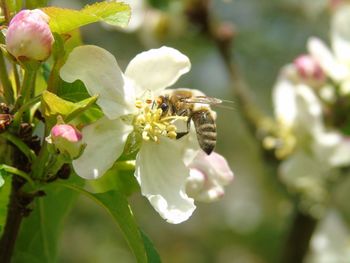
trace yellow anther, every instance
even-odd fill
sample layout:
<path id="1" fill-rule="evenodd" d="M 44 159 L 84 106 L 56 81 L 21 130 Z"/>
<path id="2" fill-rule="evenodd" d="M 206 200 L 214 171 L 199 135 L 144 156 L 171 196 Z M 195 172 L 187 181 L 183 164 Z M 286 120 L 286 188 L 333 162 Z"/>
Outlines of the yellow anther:
<path id="1" fill-rule="evenodd" d="M 140 100 L 136 100 L 135 102 L 135 106 L 140 109 L 143 107 L 143 102 Z"/>
<path id="2" fill-rule="evenodd" d="M 144 132 L 143 130 L 142 135 L 143 140 L 148 141 L 150 140 L 150 137 L 149 137 L 147 132 L 145 130 Z"/>
<path id="3" fill-rule="evenodd" d="M 167 126 L 166 129 L 168 132 L 172 131 L 176 132 L 177 129 L 175 125 L 170 124 L 170 125 Z"/>
<path id="4" fill-rule="evenodd" d="M 176 139 L 177 133 L 174 131 L 170 131 L 167 133 L 167 137 L 171 138 L 172 139 Z"/>
<path id="5" fill-rule="evenodd" d="M 161 136 L 165 136 L 172 139 L 176 139 L 177 134 L 176 131 L 176 127 L 173 123 L 178 120 L 187 121 L 188 117 L 180 116 L 175 116 L 168 114 L 165 116 L 163 116 L 163 111 L 159 108 L 153 107 L 153 99 L 148 98 L 144 100 L 137 100 L 134 105 L 139 109 L 139 113 L 134 120 L 135 129 L 141 133 L 143 140 L 148 141 L 152 140 L 159 143 L 161 140 Z"/>

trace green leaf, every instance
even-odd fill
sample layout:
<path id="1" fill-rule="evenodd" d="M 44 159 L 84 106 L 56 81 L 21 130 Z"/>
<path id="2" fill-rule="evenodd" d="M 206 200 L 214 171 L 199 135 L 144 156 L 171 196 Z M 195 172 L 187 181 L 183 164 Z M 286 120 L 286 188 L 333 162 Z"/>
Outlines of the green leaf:
<path id="1" fill-rule="evenodd" d="M 85 25 L 96 22 L 102 21 L 112 25 L 123 27 L 127 25 L 129 21 L 130 17 L 130 9 L 129 5 L 119 2 L 99 2 L 91 5 L 88 5 L 79 11 L 77 10 L 67 9 L 56 7 L 49 7 L 41 9 L 51 18 L 49 24 L 52 31 L 59 33 L 64 33 L 68 32 Z"/>
<path id="2" fill-rule="evenodd" d="M 59 187 L 52 182 L 45 190 L 46 196 L 37 198 L 35 199 L 33 209 L 28 218 L 24 218 L 16 244 L 15 251 L 12 263 L 20 263 L 24 262 L 28 263 L 51 262 L 56 262 L 57 252 L 57 246 L 60 234 L 64 225 L 63 221 L 69 210 L 79 194 L 68 189 Z M 76 175 L 70 177 L 69 181 L 81 185 L 83 184 L 83 180 Z"/>
<path id="3" fill-rule="evenodd" d="M 41 7 L 47 6 L 48 2 L 47 0 L 26 0 L 26 5 L 25 5 L 27 9 L 33 9 Z"/>
<path id="4" fill-rule="evenodd" d="M 44 91 L 42 95 L 42 113 L 45 118 L 56 119 L 58 115 L 62 116 L 65 122 L 68 122 L 87 109 L 97 100 L 97 96 L 90 97 L 84 100 L 74 103 L 63 99 L 54 94 L 47 91 Z"/>
<path id="5" fill-rule="evenodd" d="M 147 236 L 141 231 L 141 233 L 145 247 L 147 255 L 148 262 L 151 263 L 161 263 L 161 259 L 158 253 L 154 247 L 153 244 Z"/>
<path id="6" fill-rule="evenodd" d="M 103 176 L 96 180 L 92 180 L 88 181 L 88 185 L 90 185 L 95 192 L 105 192 L 109 191 L 113 189 L 117 189 L 122 192 L 125 196 L 129 196 L 136 192 L 140 192 L 140 188 L 138 183 L 134 175 L 134 169 L 125 169 L 125 167 L 122 163 L 124 162 L 117 162 L 113 167 L 106 172 Z"/>
<path id="7" fill-rule="evenodd" d="M 8 8 L 10 13 L 13 14 L 19 12 L 22 8 L 22 0 L 7 0 L 5 1 L 7 8 Z"/>
<path id="8" fill-rule="evenodd" d="M 123 194 L 117 191 L 109 191 L 104 193 L 100 193 L 94 194 L 74 185 L 60 183 L 61 185 L 69 188 L 85 195 L 94 201 L 106 210 L 113 218 L 117 222 L 123 233 L 130 247 L 134 253 L 136 258 L 139 263 L 147 263 L 147 258 L 146 253 L 142 237 L 135 220 L 126 198 Z"/>
<path id="9" fill-rule="evenodd" d="M 0 173 L 2 177 L 5 181 L 4 185 L 0 188 L 0 235 L 2 234 L 3 228 L 5 224 L 7 212 L 7 207 L 11 190 L 11 176 L 5 176 L 6 171 L 1 170 Z"/>
<path id="10" fill-rule="evenodd" d="M 79 80 L 72 83 L 69 83 L 62 81 L 61 82 L 58 89 L 57 94 L 60 98 L 74 102 L 80 101 L 90 97 L 83 83 Z M 82 124 L 80 123 L 86 124 L 91 123 L 99 119 L 104 115 L 97 105 L 92 105 L 92 106 L 81 114 L 76 120 L 77 123 Z"/>

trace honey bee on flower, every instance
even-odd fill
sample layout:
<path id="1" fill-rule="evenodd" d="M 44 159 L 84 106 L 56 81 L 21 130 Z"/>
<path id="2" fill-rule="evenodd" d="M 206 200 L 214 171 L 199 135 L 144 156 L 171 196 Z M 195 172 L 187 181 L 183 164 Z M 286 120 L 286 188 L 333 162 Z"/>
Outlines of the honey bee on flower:
<path id="1" fill-rule="evenodd" d="M 142 193 L 150 202 L 159 214 L 170 223 L 180 223 L 188 219 L 195 209 L 194 198 L 190 197 L 186 191 L 186 186 L 190 177 L 192 162 L 204 146 L 200 137 L 199 142 L 193 138 L 194 130 L 187 127 L 191 119 L 196 121 L 197 135 L 200 128 L 203 135 L 207 132 L 206 139 L 211 141 L 208 154 L 214 149 L 216 135 L 215 118 L 207 103 L 197 103 L 196 107 L 203 107 L 201 113 L 188 107 L 182 115 L 180 111 L 180 104 L 168 103 L 163 99 L 174 93 L 167 93 L 166 88 L 174 84 L 180 76 L 188 72 L 190 68 L 190 60 L 176 49 L 164 47 L 143 52 L 131 60 L 124 73 L 122 73 L 114 56 L 107 51 L 96 46 L 83 46 L 73 49 L 60 73 L 61 78 L 68 82 L 80 80 L 84 83 L 90 95 L 99 95 L 97 102 L 106 116 L 82 130 L 83 141 L 86 145 L 84 152 L 79 158 L 73 161 L 73 166 L 78 175 L 87 179 L 95 179 L 103 175 L 123 153 L 129 134 L 138 134 L 142 141 L 136 157 L 135 176 L 140 184 Z M 218 186 L 223 185 L 232 179 L 233 175 L 230 169 L 226 166 L 224 174 L 228 176 L 228 180 L 218 180 Z M 188 106 L 190 101 L 185 101 L 182 97 L 178 102 Z M 178 130 L 179 123 L 185 125 L 185 131 Z M 219 170 L 210 177 L 219 176 L 223 173 Z M 206 121 L 210 119 L 210 124 L 205 126 Z M 199 114 L 201 118 L 194 117 L 194 114 Z M 171 95 L 168 99 L 175 100 Z M 183 136 L 188 132 L 190 136 Z"/>

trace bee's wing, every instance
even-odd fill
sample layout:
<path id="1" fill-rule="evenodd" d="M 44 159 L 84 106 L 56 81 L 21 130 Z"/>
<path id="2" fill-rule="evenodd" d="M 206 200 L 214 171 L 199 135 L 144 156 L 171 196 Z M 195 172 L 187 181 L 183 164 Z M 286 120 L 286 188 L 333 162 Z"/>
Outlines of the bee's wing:
<path id="1" fill-rule="evenodd" d="M 184 98 L 180 100 L 186 103 L 198 103 L 205 104 L 214 105 L 222 103 L 222 100 L 216 98 L 203 96 L 197 96 L 189 98 Z"/>
<path id="2" fill-rule="evenodd" d="M 217 98 L 204 96 L 196 96 L 194 97 L 181 99 L 182 102 L 189 103 L 196 103 L 212 105 L 217 106 L 217 107 L 227 109 L 234 110 L 233 104 L 235 103 L 232 101 L 222 100 Z"/>

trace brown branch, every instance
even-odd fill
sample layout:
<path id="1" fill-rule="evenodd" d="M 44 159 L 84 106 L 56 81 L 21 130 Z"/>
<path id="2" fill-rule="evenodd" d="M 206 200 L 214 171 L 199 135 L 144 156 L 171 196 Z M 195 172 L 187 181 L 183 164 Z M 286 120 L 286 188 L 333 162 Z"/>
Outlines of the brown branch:
<path id="1" fill-rule="evenodd" d="M 26 196 L 22 195 L 20 190 L 24 183 L 23 179 L 17 176 L 13 176 L 11 193 L 10 196 L 10 200 L 8 205 L 8 209 L 6 221 L 4 231 L 0 241 L 0 261 L 4 263 L 10 263 L 11 259 L 14 249 L 18 233 L 23 217 L 27 215 L 31 211 L 27 209 L 27 205 L 33 200 L 33 197 Z"/>

